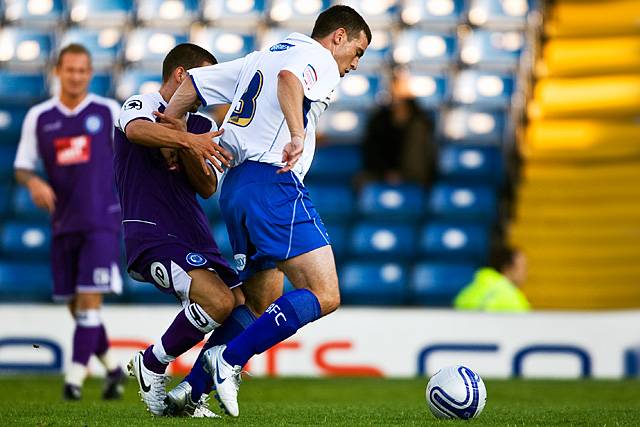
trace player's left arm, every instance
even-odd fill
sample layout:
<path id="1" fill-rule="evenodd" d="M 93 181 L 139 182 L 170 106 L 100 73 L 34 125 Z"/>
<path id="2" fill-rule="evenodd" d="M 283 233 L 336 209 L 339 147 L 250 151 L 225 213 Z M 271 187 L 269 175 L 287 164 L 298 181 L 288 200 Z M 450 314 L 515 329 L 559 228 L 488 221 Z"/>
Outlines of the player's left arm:
<path id="1" fill-rule="evenodd" d="M 278 81 L 277 92 L 279 104 L 284 115 L 291 137 L 291 141 L 284 147 L 283 151 L 282 162 L 286 164 L 276 173 L 284 173 L 290 171 L 298 161 L 303 153 L 305 132 L 302 106 L 304 99 L 304 89 L 299 79 L 290 70 L 281 70 L 278 74 Z"/>

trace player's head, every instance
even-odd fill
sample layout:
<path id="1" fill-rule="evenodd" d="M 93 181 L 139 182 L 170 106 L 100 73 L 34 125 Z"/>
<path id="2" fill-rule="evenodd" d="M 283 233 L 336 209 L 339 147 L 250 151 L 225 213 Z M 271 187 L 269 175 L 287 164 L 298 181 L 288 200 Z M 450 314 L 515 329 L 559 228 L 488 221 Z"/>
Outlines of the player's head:
<path id="1" fill-rule="evenodd" d="M 171 89 L 169 95 L 170 97 L 182 82 L 188 75 L 187 70 L 193 68 L 217 64 L 217 61 L 213 54 L 200 46 L 190 43 L 183 43 L 176 46 L 168 53 L 164 59 L 162 67 L 162 72 L 163 86 Z M 196 105 L 193 110 L 198 110 Z"/>
<path id="2" fill-rule="evenodd" d="M 74 98 L 82 97 L 88 92 L 88 88 L 92 75 L 92 65 L 90 52 L 83 46 L 79 44 L 69 44 L 60 50 L 57 60 L 55 72 L 60 82 L 60 88 L 62 95 Z"/>
<path id="3" fill-rule="evenodd" d="M 517 286 L 519 286 L 526 280 L 527 272 L 527 260 L 525 255 L 520 249 L 504 246 L 497 246 L 499 247 L 493 248 L 490 261 L 490 266 L 501 273 Z"/>
<path id="4" fill-rule="evenodd" d="M 326 48 L 330 50 L 337 63 L 341 78 L 350 71 L 356 69 L 363 54 L 371 41 L 372 36 L 370 28 L 361 15 L 352 8 L 344 5 L 337 5 L 329 8 L 321 13 L 316 20 L 311 37 L 318 41 Z"/>

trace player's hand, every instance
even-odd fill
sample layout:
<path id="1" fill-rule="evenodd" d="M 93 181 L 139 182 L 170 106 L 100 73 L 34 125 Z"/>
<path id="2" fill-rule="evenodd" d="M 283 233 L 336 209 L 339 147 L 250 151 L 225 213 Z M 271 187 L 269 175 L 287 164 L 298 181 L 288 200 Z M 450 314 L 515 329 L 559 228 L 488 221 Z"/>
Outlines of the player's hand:
<path id="1" fill-rule="evenodd" d="M 156 117 L 161 120 L 160 124 L 172 129 L 183 132 L 187 132 L 187 127 L 186 120 L 168 116 L 158 111 L 154 111 L 153 114 Z"/>
<path id="2" fill-rule="evenodd" d="M 279 174 L 285 173 L 291 170 L 296 164 L 300 158 L 303 152 L 304 146 L 304 138 L 301 136 L 292 136 L 291 142 L 285 145 L 283 151 L 282 162 L 286 164 L 280 169 L 276 172 Z"/>
<path id="3" fill-rule="evenodd" d="M 196 134 L 188 133 L 188 137 L 187 142 L 189 146 L 188 150 L 199 160 L 206 175 L 210 175 L 210 170 L 206 163 L 207 159 L 219 172 L 224 173 L 223 165 L 230 168 L 233 157 L 229 152 L 213 141 L 213 139 L 221 135 L 224 131 L 224 129 L 219 130 L 201 134 Z"/>
<path id="4" fill-rule="evenodd" d="M 32 177 L 27 183 L 27 187 L 30 192 L 31 197 L 35 205 L 40 208 L 45 210 L 50 213 L 53 213 L 55 209 L 56 197 L 54 191 L 48 183 L 37 177 Z"/>

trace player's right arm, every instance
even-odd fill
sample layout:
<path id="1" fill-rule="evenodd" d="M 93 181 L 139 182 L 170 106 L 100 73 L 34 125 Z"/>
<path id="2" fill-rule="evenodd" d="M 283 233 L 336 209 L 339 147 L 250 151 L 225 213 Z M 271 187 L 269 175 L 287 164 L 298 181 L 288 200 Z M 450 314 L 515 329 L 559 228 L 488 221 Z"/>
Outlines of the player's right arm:
<path id="1" fill-rule="evenodd" d="M 52 213 L 55 208 L 56 198 L 55 193 L 50 185 L 36 174 L 35 171 L 39 157 L 37 145 L 36 124 L 37 120 L 37 116 L 34 110 L 30 110 L 23 121 L 21 136 L 14 164 L 15 178 L 18 183 L 26 187 L 29 191 L 34 204 L 40 208 Z"/>

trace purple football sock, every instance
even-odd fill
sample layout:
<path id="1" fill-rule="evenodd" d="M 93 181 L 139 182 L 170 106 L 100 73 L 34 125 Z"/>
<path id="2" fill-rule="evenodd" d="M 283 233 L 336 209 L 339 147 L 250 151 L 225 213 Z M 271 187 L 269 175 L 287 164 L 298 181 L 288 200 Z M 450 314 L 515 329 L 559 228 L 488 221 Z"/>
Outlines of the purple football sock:
<path id="1" fill-rule="evenodd" d="M 183 310 L 175 318 L 173 322 L 162 337 L 162 344 L 167 355 L 175 357 L 179 356 L 191 348 L 203 339 L 205 334 L 191 323 Z"/>
<path id="2" fill-rule="evenodd" d="M 99 339 L 100 331 L 100 327 L 87 327 L 76 324 L 76 326 L 73 338 L 73 344 L 72 359 L 73 361 L 86 366 L 88 363 L 91 356 L 94 352 Z"/>
<path id="3" fill-rule="evenodd" d="M 99 327 L 99 333 L 95 351 L 94 353 L 99 356 L 105 354 L 109 348 L 109 344 L 107 335 L 106 330 L 102 323 Z"/>

